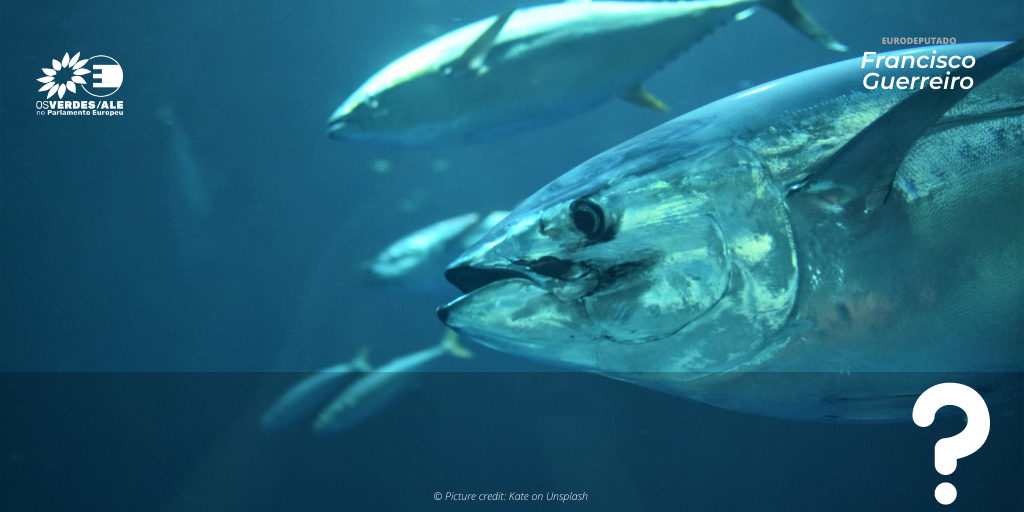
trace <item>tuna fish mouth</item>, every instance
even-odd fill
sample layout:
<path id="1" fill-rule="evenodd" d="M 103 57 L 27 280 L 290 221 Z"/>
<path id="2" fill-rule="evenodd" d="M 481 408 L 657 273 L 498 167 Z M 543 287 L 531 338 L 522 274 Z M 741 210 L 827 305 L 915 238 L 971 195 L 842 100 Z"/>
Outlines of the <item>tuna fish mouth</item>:
<path id="1" fill-rule="evenodd" d="M 475 265 L 464 264 L 452 267 L 445 271 L 445 278 L 465 294 L 449 304 L 438 309 L 438 315 L 445 324 L 452 307 L 458 303 L 466 304 L 485 288 L 489 289 L 518 281 L 520 286 L 530 287 L 531 294 L 543 292 L 552 303 L 567 304 L 575 302 L 593 293 L 600 285 L 600 276 L 588 264 L 561 259 L 551 256 L 545 256 L 535 259 L 522 259 L 490 265 Z"/>
<path id="2" fill-rule="evenodd" d="M 447 304 L 437 308 L 437 314 L 442 323 L 448 325 L 448 317 L 454 306 L 458 303 L 464 303 L 475 292 L 491 284 L 512 280 L 522 280 L 540 287 L 535 278 L 526 272 L 506 267 L 477 267 L 465 265 L 448 268 L 445 272 L 446 279 L 462 291 L 464 295 Z"/>
<path id="3" fill-rule="evenodd" d="M 533 281 L 532 277 L 524 272 L 509 268 L 482 268 L 466 266 L 448 268 L 445 272 L 445 278 L 463 292 L 464 294 L 468 294 L 487 285 L 501 280 L 519 278 L 525 279 Z"/>
<path id="4" fill-rule="evenodd" d="M 471 301 L 475 292 L 490 285 L 501 286 L 495 284 L 517 281 L 533 286 L 537 286 L 544 291 L 527 273 L 509 268 L 483 268 L 468 266 L 458 266 L 444 271 L 444 277 L 461 290 L 464 295 L 452 301 L 437 308 L 437 316 L 443 325 L 453 327 L 449 322 L 449 316 L 457 304 L 465 305 L 467 301 Z"/>

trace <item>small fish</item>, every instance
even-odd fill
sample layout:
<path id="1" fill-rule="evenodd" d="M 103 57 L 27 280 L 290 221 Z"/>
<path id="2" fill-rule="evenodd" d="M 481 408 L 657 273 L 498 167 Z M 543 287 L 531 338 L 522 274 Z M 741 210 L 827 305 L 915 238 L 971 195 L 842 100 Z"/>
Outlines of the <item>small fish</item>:
<path id="1" fill-rule="evenodd" d="M 856 422 L 909 421 L 916 397 L 936 382 L 960 382 L 997 401 L 1019 396 L 1024 360 L 1024 178 L 1021 165 L 1024 140 L 1024 42 L 981 43 L 900 50 L 887 55 L 892 59 L 976 55 L 974 67 L 953 72 L 973 78 L 973 88 L 867 90 L 863 84 L 868 71 L 884 74 L 891 85 L 897 76 L 944 75 L 942 70 L 914 69 L 863 70 L 860 57 L 786 77 L 712 103 L 596 156 L 542 188 L 451 265 L 445 276 L 466 294 L 437 311 L 441 321 L 461 334 L 492 348 L 557 365 L 596 372 L 727 409 L 795 419 Z"/>
<path id="2" fill-rule="evenodd" d="M 340 390 L 348 377 L 358 373 L 372 372 L 372 367 L 367 360 L 367 353 L 365 349 L 350 361 L 320 370 L 298 382 L 279 398 L 262 416 L 260 421 L 261 429 L 268 432 L 283 428 L 299 420 L 309 416 L 331 396 Z"/>
<path id="3" fill-rule="evenodd" d="M 190 138 L 176 118 L 171 107 L 163 107 L 158 110 L 157 115 L 170 132 L 170 148 L 166 165 L 166 188 L 167 206 L 177 243 L 178 259 L 185 276 L 194 284 L 200 284 L 205 278 L 209 264 L 209 232 L 208 221 L 212 201 L 208 174 L 192 151 Z"/>
<path id="4" fill-rule="evenodd" d="M 458 343 L 458 335 L 449 328 L 439 344 L 433 347 L 398 358 L 360 378 L 349 386 L 320 413 L 313 426 L 314 433 L 322 434 L 335 433 L 354 426 L 377 412 L 402 391 L 409 383 L 412 376 L 442 355 L 449 354 L 462 358 L 468 358 L 473 355 Z"/>
<path id="5" fill-rule="evenodd" d="M 421 229 L 400 239 L 383 250 L 367 268 L 368 273 L 379 282 L 396 284 L 408 290 L 434 291 L 451 288 L 444 280 L 443 272 L 446 265 L 457 255 L 480 239 L 489 230 L 509 213 L 505 211 L 495 211 L 482 218 L 478 213 L 469 213 L 441 221 Z"/>
<path id="6" fill-rule="evenodd" d="M 753 6 L 763 6 L 775 12 L 813 40 L 832 50 L 846 50 L 792 0 L 702 0 L 677 2 L 607 1 L 558 3 L 508 11 L 449 32 L 392 62 L 356 90 L 329 118 L 329 136 L 413 146 L 457 144 L 521 131 L 569 117 L 617 96 L 646 108 L 665 112 L 667 106 L 642 88 L 642 82 L 719 26 L 747 16 Z"/>

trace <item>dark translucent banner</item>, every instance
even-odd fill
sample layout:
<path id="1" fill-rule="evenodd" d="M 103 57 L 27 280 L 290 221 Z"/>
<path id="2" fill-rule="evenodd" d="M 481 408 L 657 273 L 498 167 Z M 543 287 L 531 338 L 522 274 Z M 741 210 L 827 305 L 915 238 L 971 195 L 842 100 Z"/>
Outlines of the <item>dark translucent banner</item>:
<path id="1" fill-rule="evenodd" d="M 0 509 L 7 511 L 96 510 L 215 511 L 303 510 L 312 511 L 368 510 L 576 508 L 608 510 L 940 510 L 933 491 L 942 481 L 952 483 L 959 494 L 949 510 L 1021 510 L 1024 478 L 1024 422 L 1021 397 L 986 401 L 991 422 L 988 438 L 976 453 L 960 458 L 953 474 L 941 476 L 934 467 L 934 443 L 965 430 L 964 413 L 945 407 L 931 426 L 923 429 L 912 422 L 856 424 L 785 420 L 725 410 L 599 376 L 579 373 L 418 373 L 402 391 L 344 430 L 330 435 L 314 435 L 315 411 L 269 433 L 260 427 L 261 417 L 282 393 L 308 374 L 272 373 L 5 373 L 0 376 Z M 790 374 L 786 379 L 822 379 L 821 374 Z"/>

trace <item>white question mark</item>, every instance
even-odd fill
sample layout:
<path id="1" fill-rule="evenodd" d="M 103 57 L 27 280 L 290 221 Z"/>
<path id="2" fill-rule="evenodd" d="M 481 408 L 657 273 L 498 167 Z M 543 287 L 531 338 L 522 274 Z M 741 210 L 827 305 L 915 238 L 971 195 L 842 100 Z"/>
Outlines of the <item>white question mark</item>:
<path id="1" fill-rule="evenodd" d="M 935 444 L 935 468 L 940 474 L 949 475 L 956 469 L 957 459 L 965 457 L 977 451 L 987 439 L 990 428 L 990 420 L 988 408 L 984 400 L 973 388 L 957 383 L 942 383 L 929 388 L 917 399 L 912 414 L 914 422 L 921 427 L 926 427 L 932 424 L 936 413 L 942 406 L 951 405 L 961 408 L 967 414 L 968 422 L 964 430 L 955 436 L 941 439 Z M 946 481 L 935 488 L 935 498 L 940 504 L 947 505 L 953 502 L 957 495 L 955 487 Z"/>

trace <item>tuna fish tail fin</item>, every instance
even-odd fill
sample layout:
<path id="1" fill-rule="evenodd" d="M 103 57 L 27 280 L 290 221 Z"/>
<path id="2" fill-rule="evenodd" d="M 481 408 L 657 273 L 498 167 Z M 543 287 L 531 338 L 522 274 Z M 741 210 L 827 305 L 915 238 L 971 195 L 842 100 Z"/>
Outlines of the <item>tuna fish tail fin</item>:
<path id="1" fill-rule="evenodd" d="M 368 359 L 369 349 L 365 347 L 360 350 L 360 351 L 352 360 L 350 364 L 353 369 L 362 372 L 370 372 L 374 370 Z"/>
<path id="2" fill-rule="evenodd" d="M 457 357 L 466 359 L 472 357 L 472 353 L 461 345 L 458 343 L 459 338 L 458 334 L 454 331 L 450 329 L 447 329 L 440 345 L 448 351 L 448 352 Z"/>
<path id="3" fill-rule="evenodd" d="M 793 0 L 759 0 L 761 5 L 775 12 L 795 28 L 813 40 L 829 49 L 842 52 L 846 51 L 847 47 L 834 38 Z"/>

